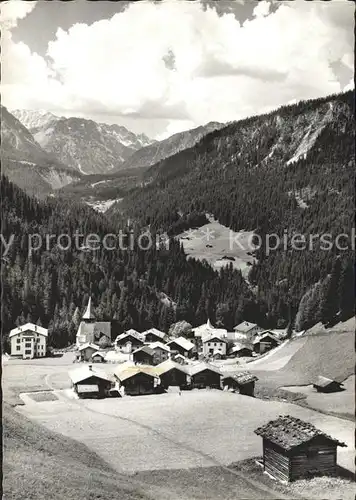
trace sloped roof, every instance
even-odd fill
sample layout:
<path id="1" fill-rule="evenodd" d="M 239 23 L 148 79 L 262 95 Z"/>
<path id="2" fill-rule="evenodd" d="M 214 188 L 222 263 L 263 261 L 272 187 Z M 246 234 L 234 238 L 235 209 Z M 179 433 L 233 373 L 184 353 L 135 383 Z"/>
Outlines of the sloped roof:
<path id="1" fill-rule="evenodd" d="M 316 437 L 321 436 L 333 442 L 339 446 L 346 447 L 346 444 L 335 439 L 318 429 L 313 425 L 309 423 L 288 415 L 284 416 L 280 416 L 275 420 L 269 422 L 265 425 L 255 430 L 255 433 L 272 442 L 286 450 L 290 450 L 303 444 L 307 443 Z"/>
<path id="2" fill-rule="evenodd" d="M 251 351 L 253 350 L 253 348 L 251 344 L 249 344 L 235 343 L 233 347 L 231 348 L 231 352 L 237 352 L 244 349 L 247 349 Z"/>
<path id="3" fill-rule="evenodd" d="M 140 339 L 140 334 L 134 330 L 132 329 L 129 330 L 117 336 L 115 343 L 116 343 L 123 340 L 128 337 L 130 337 L 130 336 L 134 338 L 138 341 L 143 344 L 143 341 L 141 337 Z"/>
<path id="4" fill-rule="evenodd" d="M 168 372 L 173 369 L 176 369 L 182 372 L 186 375 L 188 374 L 187 370 L 178 363 L 175 362 L 169 359 L 163 362 L 156 366 L 156 372 L 158 376 Z"/>
<path id="5" fill-rule="evenodd" d="M 226 336 L 227 332 L 227 330 L 222 328 L 215 328 L 211 323 L 209 319 L 208 318 L 207 323 L 201 325 L 197 327 L 192 328 L 192 330 L 194 334 L 194 336 L 199 337 L 204 337 L 209 334 L 214 333 L 219 335 Z"/>
<path id="6" fill-rule="evenodd" d="M 101 333 L 107 337 L 111 340 L 111 322 L 97 322 L 89 323 L 82 321 L 79 326 L 77 333 L 77 337 L 84 336 L 89 336 L 87 335 L 93 336 L 94 339 L 99 339 Z"/>
<path id="7" fill-rule="evenodd" d="M 142 333 L 143 336 L 145 336 L 150 333 L 151 333 L 161 338 L 162 339 L 164 339 L 166 335 L 165 333 L 153 327 L 143 332 Z"/>
<path id="8" fill-rule="evenodd" d="M 313 385 L 320 387 L 326 387 L 333 383 L 338 383 L 336 384 L 343 385 L 336 381 L 323 376 L 318 376 L 316 380 L 313 383 Z"/>
<path id="9" fill-rule="evenodd" d="M 238 384 L 242 385 L 257 381 L 258 377 L 248 372 L 241 372 L 230 375 L 232 374 L 227 374 L 223 377 L 223 381 L 230 378 L 237 382 Z"/>
<path id="10" fill-rule="evenodd" d="M 87 307 L 82 317 L 82 319 L 87 320 L 91 319 L 95 319 L 95 316 L 93 312 L 92 307 L 91 297 L 90 296 L 88 302 Z"/>
<path id="11" fill-rule="evenodd" d="M 227 339 L 215 333 L 212 333 L 208 335 L 202 340 L 204 342 L 202 343 L 209 342 L 210 342 L 215 339 L 220 342 L 222 342 L 227 343 Z"/>
<path id="12" fill-rule="evenodd" d="M 91 377 L 96 377 L 103 380 L 111 382 L 113 381 L 113 377 L 101 370 L 94 369 L 93 367 L 91 368 L 87 365 L 81 367 L 74 370 L 69 371 L 69 376 L 74 384 L 76 384 L 84 381 Z"/>
<path id="13" fill-rule="evenodd" d="M 272 333 L 267 332 L 261 335 L 260 335 L 253 340 L 253 344 L 259 343 L 261 341 L 267 338 L 269 338 L 275 341 L 279 344 L 280 343 L 279 339 L 275 337 Z"/>
<path id="14" fill-rule="evenodd" d="M 26 324 L 15 328 L 11 330 L 9 334 L 9 338 L 20 333 L 25 332 L 29 330 L 33 332 L 47 337 L 48 335 L 48 329 L 42 327 L 32 323 L 26 323 Z"/>
<path id="15" fill-rule="evenodd" d="M 80 351 L 81 351 L 87 348 L 92 348 L 96 350 L 97 350 L 101 349 L 96 345 L 92 343 L 88 342 L 83 344 L 77 349 Z"/>
<path id="16" fill-rule="evenodd" d="M 94 353 L 93 353 L 91 357 L 94 358 L 95 356 L 99 356 L 103 358 L 103 360 L 106 356 L 106 353 L 104 352 L 96 352 Z"/>
<path id="17" fill-rule="evenodd" d="M 185 350 L 188 351 L 194 348 L 194 344 L 184 337 L 180 336 L 168 342 L 168 345 L 172 344 L 174 342 Z"/>
<path id="18" fill-rule="evenodd" d="M 259 325 L 245 321 L 241 323 L 234 327 L 234 330 L 238 330 L 238 331 L 246 333 L 257 326 Z"/>
<path id="19" fill-rule="evenodd" d="M 132 353 L 135 354 L 142 351 L 143 352 L 151 356 L 155 355 L 154 354 L 154 351 L 147 345 L 142 347 L 141 347 L 137 349 Z"/>
<path id="20" fill-rule="evenodd" d="M 169 346 L 161 342 L 157 341 L 156 342 L 148 343 L 147 345 L 153 350 L 159 348 L 168 352 L 171 350 Z"/>
<path id="21" fill-rule="evenodd" d="M 220 376 L 221 374 L 221 373 L 219 369 L 214 366 L 211 365 L 206 363 L 198 363 L 195 365 L 191 365 L 188 367 L 189 373 L 192 376 L 197 374 L 203 371 L 208 370 L 219 374 Z"/>
<path id="22" fill-rule="evenodd" d="M 122 382 L 140 373 L 143 373 L 153 378 L 157 378 L 157 375 L 155 367 L 144 365 L 135 365 L 133 366 L 127 366 L 117 367 L 114 373 L 117 378 Z"/>

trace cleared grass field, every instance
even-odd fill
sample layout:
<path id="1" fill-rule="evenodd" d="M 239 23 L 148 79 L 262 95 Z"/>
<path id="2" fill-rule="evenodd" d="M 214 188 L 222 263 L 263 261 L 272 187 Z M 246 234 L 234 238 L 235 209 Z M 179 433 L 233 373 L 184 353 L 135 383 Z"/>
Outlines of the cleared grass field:
<path id="1" fill-rule="evenodd" d="M 252 263 L 254 259 L 248 252 L 252 252 L 253 248 L 251 244 L 251 239 L 254 232 L 243 231 L 235 232 L 211 218 L 209 216 L 210 222 L 202 226 L 195 230 L 184 232 L 176 237 L 182 243 L 187 256 L 199 260 L 205 259 L 213 268 L 218 269 L 231 263 L 235 269 L 240 269 L 245 277 L 247 277 L 250 267 L 248 263 Z"/>

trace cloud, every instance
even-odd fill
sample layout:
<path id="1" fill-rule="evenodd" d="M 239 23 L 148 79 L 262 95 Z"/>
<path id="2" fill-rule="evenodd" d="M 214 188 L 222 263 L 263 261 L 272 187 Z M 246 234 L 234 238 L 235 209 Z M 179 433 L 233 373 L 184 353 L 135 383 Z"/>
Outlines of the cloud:
<path id="1" fill-rule="evenodd" d="M 271 6 L 270 2 L 263 0 L 258 3 L 258 5 L 254 8 L 253 13 L 253 15 L 258 18 L 260 17 L 264 17 L 268 15 L 270 11 L 270 6 Z"/>
<path id="2" fill-rule="evenodd" d="M 90 24 L 75 24 L 67 31 L 58 28 L 55 38 L 49 42 L 45 59 L 34 53 L 23 43 L 13 43 L 10 28 L 22 17 L 28 14 L 30 4 L 23 2 L 13 2 L 25 5 L 5 11 L 7 22 L 6 48 L 3 52 L 3 71 L 2 94 L 3 102 L 10 107 L 41 108 L 59 112 L 77 114 L 95 119 L 96 115 L 125 117 L 140 121 L 150 134 L 150 117 L 156 131 L 163 127 L 158 135 L 176 132 L 188 123 L 190 128 L 212 121 L 229 121 L 265 111 L 296 99 L 313 98 L 341 91 L 352 76 L 353 68 L 352 15 L 350 2 L 323 2 L 284 2 L 275 10 L 265 1 L 259 2 L 254 8 L 252 17 L 241 23 L 229 9 L 225 15 L 205 3 L 168 0 L 161 2 L 132 2 L 124 11 L 108 19 Z M 337 68 L 342 66 L 343 75 L 340 79 Z"/>

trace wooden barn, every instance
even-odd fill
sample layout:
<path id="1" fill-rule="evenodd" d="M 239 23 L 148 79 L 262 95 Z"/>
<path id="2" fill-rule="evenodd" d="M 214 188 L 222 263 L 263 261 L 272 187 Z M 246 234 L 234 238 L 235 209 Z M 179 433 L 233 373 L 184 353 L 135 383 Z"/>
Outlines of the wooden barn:
<path id="1" fill-rule="evenodd" d="M 199 364 L 192 366 L 189 371 L 190 376 L 191 380 L 191 388 L 205 388 L 207 387 L 221 389 L 221 376 L 220 371 L 216 368 L 212 366 L 208 365 L 204 363 L 199 363 Z"/>
<path id="2" fill-rule="evenodd" d="M 267 332 L 257 337 L 253 340 L 253 348 L 255 352 L 259 354 L 263 354 L 276 347 L 280 344 L 279 340 L 271 333 Z"/>
<path id="3" fill-rule="evenodd" d="M 161 385 L 164 389 L 166 389 L 171 386 L 178 386 L 181 388 L 187 387 L 187 382 L 188 376 L 187 371 L 180 364 L 175 362 L 171 360 L 167 360 L 156 367 L 156 374 L 160 377 Z"/>
<path id="4" fill-rule="evenodd" d="M 133 361 L 136 363 L 149 365 L 153 365 L 154 353 L 154 351 L 148 346 L 144 346 L 140 348 L 133 352 Z"/>
<path id="5" fill-rule="evenodd" d="M 170 341 L 166 344 L 171 348 L 172 353 L 179 354 L 180 354 L 185 357 L 191 357 L 194 351 L 195 347 L 195 345 L 187 339 L 181 336 Z"/>
<path id="6" fill-rule="evenodd" d="M 252 357 L 253 348 L 252 345 L 246 344 L 235 343 L 233 347 L 231 348 L 230 352 L 230 356 L 233 357 Z"/>
<path id="7" fill-rule="evenodd" d="M 91 343 L 86 343 L 81 345 L 78 349 L 79 353 L 79 357 L 81 361 L 90 361 L 94 353 L 98 352 L 100 348 L 96 345 Z"/>
<path id="8" fill-rule="evenodd" d="M 114 385 L 114 379 L 103 371 L 93 368 L 90 364 L 69 372 L 69 376 L 72 382 L 72 386 L 79 397 L 84 398 L 86 397 L 91 398 L 102 398 L 109 395 L 110 391 Z"/>
<path id="9" fill-rule="evenodd" d="M 91 357 L 91 361 L 95 363 L 105 363 L 106 361 L 105 356 L 106 358 L 106 353 L 104 352 L 94 352 Z"/>
<path id="10" fill-rule="evenodd" d="M 343 390 L 342 383 L 340 383 L 334 380 L 327 378 L 323 376 L 319 376 L 313 384 L 313 387 L 319 392 L 329 393 L 334 392 L 338 392 Z"/>
<path id="11" fill-rule="evenodd" d="M 153 365 L 157 365 L 165 361 L 170 358 L 171 352 L 171 350 L 169 346 L 161 342 L 154 342 L 154 343 L 147 344 L 153 352 Z"/>
<path id="12" fill-rule="evenodd" d="M 256 376 L 248 372 L 242 372 L 231 375 L 227 375 L 223 377 L 223 387 L 243 395 L 254 396 L 255 383 L 258 379 Z"/>
<path id="13" fill-rule="evenodd" d="M 151 329 L 145 331 L 141 333 L 144 337 L 146 343 L 161 342 L 165 342 L 165 340 L 166 334 L 163 332 L 155 328 L 151 328 Z"/>
<path id="14" fill-rule="evenodd" d="M 118 382 L 119 388 L 123 386 L 126 395 L 137 395 L 154 394 L 158 382 L 158 378 L 154 369 L 150 366 L 145 366 L 128 366 L 118 367 L 114 373 L 115 376 Z"/>
<path id="15" fill-rule="evenodd" d="M 332 475 L 336 474 L 337 460 L 337 447 L 347 445 L 324 433 L 311 424 L 294 417 L 286 415 L 278 418 L 255 430 L 256 434 L 261 436 L 263 440 L 263 466 L 265 471 L 275 478 L 282 481 L 291 481 L 319 476 Z"/>
<path id="16" fill-rule="evenodd" d="M 131 329 L 118 336 L 115 340 L 115 346 L 116 350 L 126 353 L 130 353 L 144 345 L 143 339 L 140 333 L 133 329 Z"/>

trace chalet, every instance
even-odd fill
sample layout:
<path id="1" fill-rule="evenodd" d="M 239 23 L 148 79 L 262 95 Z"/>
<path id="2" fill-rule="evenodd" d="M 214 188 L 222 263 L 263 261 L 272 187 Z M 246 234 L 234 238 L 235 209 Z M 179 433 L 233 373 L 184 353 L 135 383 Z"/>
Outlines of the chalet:
<path id="1" fill-rule="evenodd" d="M 104 352 L 99 352 L 97 351 L 93 353 L 91 357 L 91 361 L 95 363 L 105 363 L 106 361 L 105 356 L 106 358 L 106 353 Z"/>
<path id="2" fill-rule="evenodd" d="M 233 347 L 230 350 L 230 355 L 236 357 L 250 357 L 252 356 L 253 348 L 250 344 L 245 344 L 235 343 Z"/>
<path id="3" fill-rule="evenodd" d="M 29 323 L 15 328 L 10 331 L 9 336 L 11 347 L 11 355 L 20 357 L 24 359 L 31 359 L 37 357 L 43 357 L 46 355 L 47 347 L 48 331 L 47 329 L 32 323 Z"/>
<path id="4" fill-rule="evenodd" d="M 165 340 L 166 334 L 163 332 L 155 328 L 152 328 L 141 333 L 143 337 L 144 335 L 144 339 L 146 343 L 160 342 L 164 342 Z"/>
<path id="5" fill-rule="evenodd" d="M 118 336 L 115 340 L 115 350 L 126 353 L 130 353 L 135 350 L 143 346 L 144 343 L 140 334 L 134 330 L 132 328 Z"/>
<path id="6" fill-rule="evenodd" d="M 78 348 L 79 354 L 79 359 L 82 361 L 90 361 L 94 353 L 98 352 L 100 348 L 96 345 L 91 343 L 85 343 Z"/>
<path id="7" fill-rule="evenodd" d="M 203 342 L 203 355 L 206 356 L 211 355 L 220 354 L 220 356 L 226 356 L 227 348 L 227 340 L 224 338 L 217 335 L 214 333 L 204 338 Z"/>
<path id="8" fill-rule="evenodd" d="M 254 396 L 255 383 L 258 379 L 256 376 L 248 372 L 239 372 L 239 373 L 223 376 L 223 387 L 227 389 L 232 391 L 237 392 L 243 395 Z"/>
<path id="9" fill-rule="evenodd" d="M 120 388 L 124 389 L 125 394 L 130 395 L 136 395 L 153 394 L 157 385 L 158 385 L 159 379 L 154 368 L 151 366 L 141 365 L 143 366 L 120 366 L 115 370 L 114 374 Z"/>
<path id="10" fill-rule="evenodd" d="M 280 417 L 255 430 L 256 434 L 261 436 L 263 440 L 263 469 L 275 478 L 284 481 L 292 481 L 316 476 L 335 475 L 337 465 L 337 447 L 346 445 L 321 431 L 311 424 L 291 416 L 280 416 Z"/>
<path id="11" fill-rule="evenodd" d="M 169 346 L 160 342 L 149 343 L 148 345 L 153 352 L 153 365 L 157 365 L 165 361 L 170 358 L 171 352 L 171 350 Z"/>
<path id="12" fill-rule="evenodd" d="M 76 335 L 76 344 L 79 348 L 81 345 L 89 343 L 96 344 L 104 337 L 105 337 L 108 343 L 111 344 L 111 322 L 106 322 L 96 321 L 93 311 L 92 302 L 90 297 L 86 309 L 84 313 Z"/>
<path id="13" fill-rule="evenodd" d="M 148 346 L 143 346 L 133 352 L 133 361 L 136 363 L 149 365 L 153 365 L 154 363 L 154 351 Z"/>
<path id="14" fill-rule="evenodd" d="M 268 351 L 276 347 L 280 344 L 280 341 L 272 334 L 268 332 L 256 337 L 253 341 L 253 346 L 254 352 L 258 353 L 259 354 L 263 354 Z"/>
<path id="15" fill-rule="evenodd" d="M 110 391 L 114 385 L 114 379 L 103 371 L 94 368 L 89 364 L 75 370 L 69 371 L 69 376 L 71 380 L 73 388 L 79 397 L 94 397 L 99 398 L 109 396 Z"/>
<path id="16" fill-rule="evenodd" d="M 213 334 L 217 335 L 220 337 L 226 337 L 227 333 L 227 330 L 222 328 L 215 328 L 212 324 L 208 318 L 207 323 L 206 323 L 192 329 L 195 338 L 201 341 L 206 337 Z"/>
<path id="17" fill-rule="evenodd" d="M 172 352 L 179 354 L 185 357 L 191 357 L 194 351 L 195 345 L 187 339 L 184 337 L 180 336 L 168 342 L 167 344 L 170 348 Z"/>
<path id="18" fill-rule="evenodd" d="M 244 335 L 246 339 L 251 340 L 260 332 L 264 330 L 256 324 L 245 321 L 232 328 L 236 332 Z"/>
<path id="19" fill-rule="evenodd" d="M 188 373 L 181 365 L 171 360 L 167 360 L 156 367 L 156 372 L 160 379 L 162 387 L 166 389 L 170 386 L 179 386 L 181 389 L 187 386 Z"/>
<path id="20" fill-rule="evenodd" d="M 343 384 L 331 379 L 327 378 L 323 376 L 319 376 L 315 381 L 312 386 L 318 391 L 316 392 L 322 392 L 326 393 L 337 392 L 343 390 L 342 384 L 343 386 Z"/>
<path id="21" fill-rule="evenodd" d="M 180 354 L 176 354 L 171 356 L 171 359 L 177 363 L 184 365 L 188 364 L 188 359 Z"/>
<path id="22" fill-rule="evenodd" d="M 220 371 L 216 368 L 210 365 L 203 363 L 199 363 L 189 367 L 189 373 L 191 381 L 191 388 L 205 388 L 207 387 L 221 389 L 221 376 Z"/>

